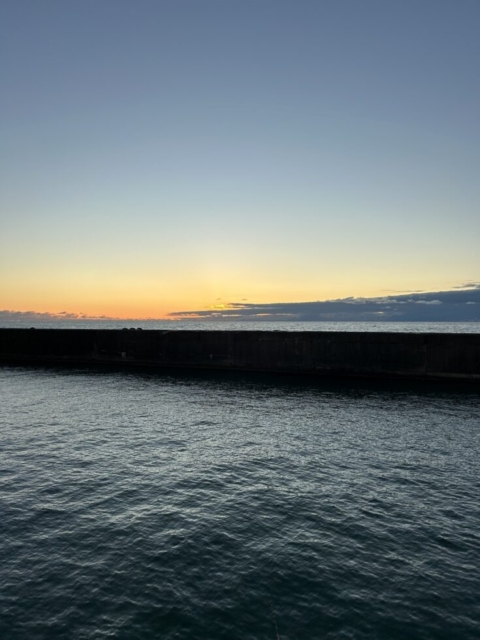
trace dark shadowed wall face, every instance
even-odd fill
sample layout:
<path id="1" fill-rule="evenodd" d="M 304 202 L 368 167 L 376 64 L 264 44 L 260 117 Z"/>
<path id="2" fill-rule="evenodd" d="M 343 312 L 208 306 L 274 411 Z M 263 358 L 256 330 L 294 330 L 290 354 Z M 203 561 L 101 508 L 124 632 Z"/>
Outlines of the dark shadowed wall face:
<path id="1" fill-rule="evenodd" d="M 386 332 L 244 331 L 211 331 L 207 330 L 175 331 L 68 329 L 5 329 L 0 329 L 0 363 L 77 366 L 78 365 L 167 368 L 262 371 L 330 376 L 430 379 L 463 379 L 475 382 L 480 382 L 480 334 L 438 334 Z"/>

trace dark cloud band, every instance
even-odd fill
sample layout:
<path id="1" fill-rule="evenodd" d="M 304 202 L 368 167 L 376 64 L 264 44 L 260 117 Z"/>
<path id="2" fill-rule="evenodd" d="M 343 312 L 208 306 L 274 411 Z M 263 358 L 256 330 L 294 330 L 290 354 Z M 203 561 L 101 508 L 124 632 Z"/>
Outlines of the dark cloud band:
<path id="1" fill-rule="evenodd" d="M 399 321 L 480 321 L 480 283 L 471 283 L 470 287 L 462 286 L 450 291 L 419 293 L 371 298 L 348 298 L 324 301 L 257 304 L 234 302 L 221 309 L 198 310 L 183 312 L 175 312 L 169 315 L 178 319 L 197 318 L 267 320 L 324 321 L 380 321 L 384 320 Z"/>

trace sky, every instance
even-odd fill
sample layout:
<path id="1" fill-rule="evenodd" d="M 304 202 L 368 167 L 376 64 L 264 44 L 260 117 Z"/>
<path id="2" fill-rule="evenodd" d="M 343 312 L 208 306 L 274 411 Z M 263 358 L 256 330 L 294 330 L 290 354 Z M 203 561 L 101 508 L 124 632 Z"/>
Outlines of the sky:
<path id="1" fill-rule="evenodd" d="M 212 310 L 357 298 L 379 298 L 418 291 L 445 292 L 480 280 L 480 74 L 480 2 L 476 0 L 210 0 L 40 0 L 3 0 L 0 6 L 0 123 L 2 147 L 0 162 L 0 310 L 159 318 Z"/>

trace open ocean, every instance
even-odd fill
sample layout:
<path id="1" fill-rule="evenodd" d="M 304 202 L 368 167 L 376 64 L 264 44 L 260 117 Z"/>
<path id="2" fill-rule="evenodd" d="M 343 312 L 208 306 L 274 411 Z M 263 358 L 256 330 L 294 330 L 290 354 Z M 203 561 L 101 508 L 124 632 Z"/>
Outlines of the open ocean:
<path id="1" fill-rule="evenodd" d="M 261 374 L 135 371 L 0 366 L 0 639 L 136 639 L 195 640 L 412 639 L 478 640 L 480 634 L 480 395 L 478 386 L 318 380 Z M 245 328 L 237 323 L 222 323 L 223 328 Z M 379 329 L 394 330 L 390 322 Z"/>
<path id="2" fill-rule="evenodd" d="M 238 320 L 234 321 L 224 320 L 159 320 L 77 320 L 73 319 L 65 320 L 30 320 L 20 319 L 8 321 L 0 318 L 0 327 L 37 328 L 111 329 L 134 328 L 169 330 L 228 330 L 303 331 L 345 331 L 431 333 L 480 333 L 480 322 L 395 322 L 391 321 L 375 322 L 349 322 L 345 321 L 325 322 L 310 321 L 306 322 L 296 321 L 258 321 Z"/>

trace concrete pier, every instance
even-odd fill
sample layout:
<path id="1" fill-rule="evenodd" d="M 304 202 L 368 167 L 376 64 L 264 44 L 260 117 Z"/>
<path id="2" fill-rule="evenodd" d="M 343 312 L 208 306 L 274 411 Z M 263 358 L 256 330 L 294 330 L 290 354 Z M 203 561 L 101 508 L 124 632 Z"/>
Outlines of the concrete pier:
<path id="1" fill-rule="evenodd" d="M 206 331 L 164 330 L 32 329 L 0 328 L 0 363 L 84 365 L 118 365 L 214 369 L 292 373 L 319 375 L 440 380 L 459 380 L 480 382 L 480 334 L 427 334 L 375 332 Z"/>

